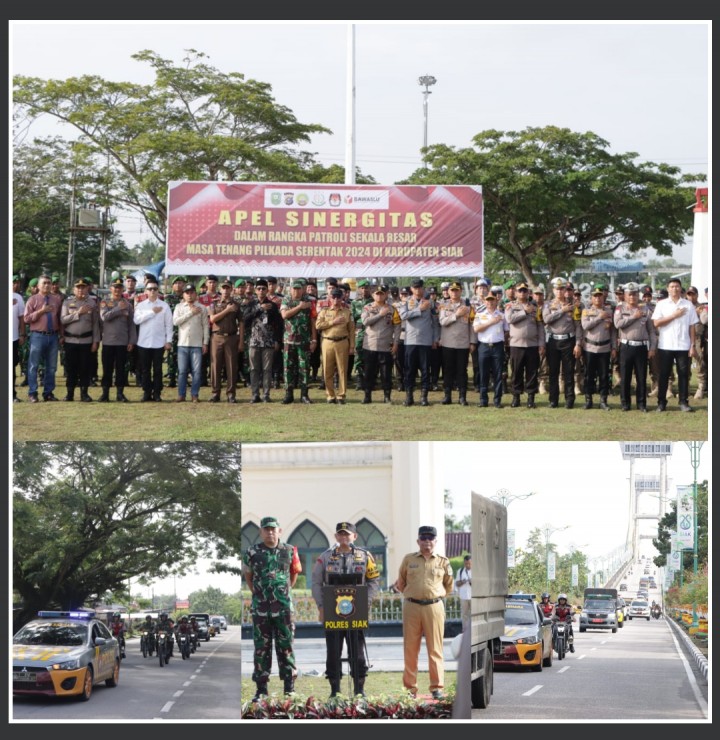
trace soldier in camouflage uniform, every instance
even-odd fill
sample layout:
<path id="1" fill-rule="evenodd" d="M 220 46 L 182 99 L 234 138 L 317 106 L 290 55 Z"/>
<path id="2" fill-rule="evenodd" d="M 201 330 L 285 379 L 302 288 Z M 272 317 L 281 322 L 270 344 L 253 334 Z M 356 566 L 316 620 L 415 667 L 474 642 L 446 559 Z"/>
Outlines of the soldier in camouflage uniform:
<path id="1" fill-rule="evenodd" d="M 312 595 L 318 608 L 320 624 L 325 624 L 323 601 L 323 585 L 343 585 L 340 579 L 348 574 L 354 574 L 357 578 L 357 585 L 368 585 L 368 607 L 379 588 L 379 570 L 371 553 L 366 549 L 353 544 L 358 535 L 355 525 L 350 522 L 341 522 L 336 525 L 335 536 L 336 544 L 322 553 L 317 559 L 312 572 Z M 354 639 L 349 630 L 325 630 L 327 655 L 326 660 L 326 676 L 330 682 L 331 690 L 330 698 L 339 694 L 342 674 L 341 657 L 344 642 L 347 642 L 349 664 L 354 686 L 354 695 L 364 695 L 364 685 L 368 670 L 364 631 L 355 629 L 357 640 Z M 332 615 L 328 615 L 328 619 L 333 619 Z"/>
<path id="2" fill-rule="evenodd" d="M 373 303 L 372 288 L 369 281 L 365 279 L 361 279 L 356 283 L 359 290 L 358 297 L 352 301 L 350 305 L 352 318 L 356 328 L 355 341 L 355 354 L 353 368 L 356 375 L 356 381 L 355 390 L 362 390 L 364 387 L 364 361 L 362 349 L 365 332 L 365 328 L 361 321 L 363 308 L 368 304 Z"/>
<path id="3" fill-rule="evenodd" d="M 171 347 L 167 354 L 167 369 L 168 387 L 173 388 L 177 387 L 177 380 L 178 364 L 177 360 L 178 348 L 178 327 L 174 325 Z M 188 279 L 183 276 L 178 276 L 173 280 L 172 287 L 172 292 L 163 298 L 173 313 L 178 304 L 183 303 L 183 288 Z"/>
<path id="4" fill-rule="evenodd" d="M 293 607 L 290 590 L 294 585 L 302 569 L 296 548 L 279 540 L 282 531 L 276 518 L 271 516 L 262 518 L 260 524 L 262 542 L 250 547 L 243 555 L 243 571 L 252 594 L 251 610 L 253 623 L 254 661 L 253 680 L 258 688 L 254 700 L 268 693 L 267 688 L 272 666 L 273 639 L 278 660 L 279 675 L 283 679 L 285 694 L 294 692 L 294 681 L 297 673 L 293 648 L 294 631 L 293 620 Z"/>
<path id="5" fill-rule="evenodd" d="M 283 298 L 281 306 L 281 315 L 284 321 L 283 354 L 284 380 L 285 396 L 282 403 L 287 404 L 294 402 L 293 391 L 297 377 L 303 403 L 310 404 L 308 389 L 310 374 L 310 353 L 317 347 L 316 315 L 316 304 L 304 291 L 305 283 L 299 279 L 292 282 L 291 295 Z"/>

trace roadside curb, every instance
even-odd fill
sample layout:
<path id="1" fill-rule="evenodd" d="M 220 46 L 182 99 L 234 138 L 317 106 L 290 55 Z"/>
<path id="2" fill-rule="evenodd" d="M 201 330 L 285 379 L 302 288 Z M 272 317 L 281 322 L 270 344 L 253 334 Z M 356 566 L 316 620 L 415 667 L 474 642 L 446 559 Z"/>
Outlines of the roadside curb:
<path id="1" fill-rule="evenodd" d="M 707 680 L 708 672 L 708 660 L 702 653 L 693 643 L 687 635 L 684 629 L 677 624 L 672 618 L 666 616 L 665 620 L 671 625 L 674 630 L 680 637 L 683 642 L 690 651 L 700 671 L 705 679 Z"/>

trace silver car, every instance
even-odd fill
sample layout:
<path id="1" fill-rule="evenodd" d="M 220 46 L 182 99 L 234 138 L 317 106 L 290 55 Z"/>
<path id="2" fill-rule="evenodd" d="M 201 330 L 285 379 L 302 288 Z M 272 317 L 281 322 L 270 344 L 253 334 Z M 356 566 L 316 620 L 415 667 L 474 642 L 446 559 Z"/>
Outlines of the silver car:
<path id="1" fill-rule="evenodd" d="M 628 620 L 632 620 L 634 618 L 644 618 L 649 622 L 651 615 L 650 608 L 648 602 L 644 600 L 635 599 L 633 600 L 627 613 Z"/>

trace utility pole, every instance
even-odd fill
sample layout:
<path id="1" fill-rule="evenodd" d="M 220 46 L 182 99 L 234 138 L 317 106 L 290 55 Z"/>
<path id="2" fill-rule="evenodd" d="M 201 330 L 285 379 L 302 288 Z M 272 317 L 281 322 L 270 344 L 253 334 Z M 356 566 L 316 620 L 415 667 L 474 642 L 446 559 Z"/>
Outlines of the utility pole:
<path id="1" fill-rule="evenodd" d="M 428 97 L 431 92 L 429 88 L 437 82 L 436 78 L 431 75 L 424 75 L 419 77 L 418 82 L 421 86 L 424 86 L 424 90 L 422 91 L 423 97 L 424 134 L 423 139 L 423 149 L 427 149 L 428 143 Z M 427 165 L 425 162 L 424 166 L 427 170 Z"/>

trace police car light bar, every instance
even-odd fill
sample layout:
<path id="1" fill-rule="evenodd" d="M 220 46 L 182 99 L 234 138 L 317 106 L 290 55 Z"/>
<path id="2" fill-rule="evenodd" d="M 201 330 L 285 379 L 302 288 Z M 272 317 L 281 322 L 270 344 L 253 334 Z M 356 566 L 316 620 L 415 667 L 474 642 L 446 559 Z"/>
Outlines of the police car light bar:
<path id="1" fill-rule="evenodd" d="M 38 611 L 38 617 L 51 618 L 64 618 L 87 619 L 93 618 L 96 613 L 93 611 L 71 611 L 49 610 Z"/>

